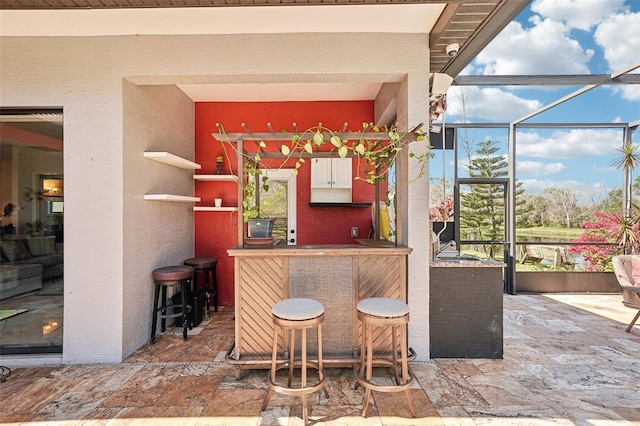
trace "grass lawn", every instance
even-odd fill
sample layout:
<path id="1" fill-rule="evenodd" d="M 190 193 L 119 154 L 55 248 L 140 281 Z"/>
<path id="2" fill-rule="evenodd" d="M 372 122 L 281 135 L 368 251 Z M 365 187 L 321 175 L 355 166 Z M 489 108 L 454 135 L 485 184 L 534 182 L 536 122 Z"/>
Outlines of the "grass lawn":
<path id="1" fill-rule="evenodd" d="M 571 228 L 571 229 L 559 227 L 533 227 L 529 228 L 516 228 L 516 236 L 520 238 L 527 237 L 545 237 L 550 241 L 557 241 L 557 239 L 578 239 L 580 235 L 584 232 L 584 229 L 578 228 Z"/>
<path id="2" fill-rule="evenodd" d="M 579 228 L 547 227 L 542 227 L 520 228 L 516 228 L 516 233 L 519 240 L 538 240 L 547 241 L 551 243 L 557 243 L 561 247 L 563 241 L 572 240 L 578 240 L 584 229 Z M 529 259 L 524 263 L 520 263 L 519 254 L 519 250 L 518 253 L 515 266 L 518 271 L 540 271 L 559 270 L 566 269 L 573 270 L 573 266 L 566 266 L 563 268 L 555 269 L 547 262 L 534 261 Z M 481 258 L 487 258 L 485 253 L 473 250 L 467 247 L 462 251 L 466 254 L 472 255 Z M 496 260 L 502 261 L 502 252 L 496 254 Z"/>

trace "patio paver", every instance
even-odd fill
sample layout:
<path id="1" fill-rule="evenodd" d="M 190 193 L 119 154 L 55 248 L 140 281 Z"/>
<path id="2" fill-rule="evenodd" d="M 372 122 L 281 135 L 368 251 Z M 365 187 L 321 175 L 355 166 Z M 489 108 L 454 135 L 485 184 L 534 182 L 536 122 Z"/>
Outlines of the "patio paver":
<path id="1" fill-rule="evenodd" d="M 411 393 L 419 418 L 411 419 L 402 394 L 374 394 L 374 403 L 367 418 L 360 418 L 365 391 L 355 388 L 351 369 L 327 369 L 329 399 L 310 396 L 310 420 L 317 425 L 598 425 L 640 425 L 640 325 L 627 334 L 624 330 L 635 312 L 621 305 L 621 295 L 568 294 L 550 295 L 505 295 L 504 359 L 438 359 L 410 364 L 417 380 Z M 259 410 L 266 391 L 266 370 L 247 371 L 239 381 L 234 368 L 224 361 L 224 355 L 233 342 L 233 308 L 224 308 L 192 332 L 185 343 L 180 330 L 171 329 L 156 338 L 156 345 L 146 345 L 122 363 L 115 365 L 83 365 L 15 368 L 7 381 L 0 384 L 0 425 L 302 425 L 299 399 L 275 394 L 265 412 Z"/>

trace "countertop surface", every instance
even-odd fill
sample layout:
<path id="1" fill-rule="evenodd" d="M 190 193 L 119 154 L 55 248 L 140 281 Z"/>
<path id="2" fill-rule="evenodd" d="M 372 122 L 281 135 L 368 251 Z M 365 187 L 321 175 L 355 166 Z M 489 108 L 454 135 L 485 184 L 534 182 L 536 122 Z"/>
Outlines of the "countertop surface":
<path id="1" fill-rule="evenodd" d="M 469 268 L 470 267 L 479 267 L 483 268 L 490 267 L 505 267 L 507 264 L 495 260 L 474 258 L 469 256 L 465 256 L 455 257 L 448 256 L 444 257 L 439 257 L 431 261 L 430 265 L 433 267 L 454 267 L 458 268 L 463 267 Z"/>
<path id="2" fill-rule="evenodd" d="M 407 247 L 399 247 L 391 246 L 385 241 L 378 245 L 373 243 L 367 244 L 326 244 L 304 245 L 247 245 L 244 247 L 238 247 L 227 250 L 227 253 L 231 256 L 293 256 L 352 255 L 407 255 L 411 253 L 412 249 Z"/>

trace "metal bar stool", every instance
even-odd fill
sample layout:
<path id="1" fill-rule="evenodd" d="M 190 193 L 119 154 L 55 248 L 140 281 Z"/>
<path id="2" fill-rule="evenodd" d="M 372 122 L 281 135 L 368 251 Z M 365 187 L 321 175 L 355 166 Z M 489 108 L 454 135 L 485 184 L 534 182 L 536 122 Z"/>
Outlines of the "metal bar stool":
<path id="1" fill-rule="evenodd" d="M 273 346 L 271 365 L 268 375 L 268 390 L 261 409 L 265 410 L 274 392 L 292 396 L 301 396 L 303 407 L 303 421 L 306 426 L 308 422 L 308 410 L 306 396 L 324 388 L 325 395 L 328 399 L 328 393 L 325 383 L 322 356 L 322 334 L 321 330 L 324 319 L 324 308 L 322 304 L 312 299 L 300 298 L 291 298 L 276 303 L 272 308 L 272 316 L 274 325 Z M 317 362 L 307 360 L 307 349 L 306 330 L 312 327 L 317 327 Z M 280 330 L 285 332 L 289 329 L 289 355 L 288 362 L 278 362 L 277 358 L 279 343 Z M 277 371 L 288 366 L 288 381 L 286 386 L 278 384 L 276 380 Z M 301 330 L 301 357 L 299 361 L 295 359 L 295 330 Z M 292 388 L 292 379 L 296 363 L 301 369 L 301 388 Z M 318 381 L 312 385 L 307 384 L 307 367 L 315 368 L 318 373 Z"/>
<path id="2" fill-rule="evenodd" d="M 407 304 L 399 300 L 388 298 L 369 298 L 360 301 L 357 306 L 357 319 L 362 322 L 361 337 L 360 360 L 354 366 L 354 374 L 357 382 L 356 387 L 361 384 L 366 390 L 363 410 L 361 415 L 365 418 L 373 390 L 381 392 L 405 392 L 409 409 L 413 417 L 416 417 L 409 390 L 413 382 L 413 375 L 409 375 L 406 325 L 409 321 L 409 308 Z M 373 358 L 373 341 L 372 336 L 374 327 L 391 327 L 392 340 L 391 359 L 380 357 Z M 391 366 L 395 380 L 395 385 L 378 384 L 373 381 L 373 365 Z M 398 359 L 398 344 L 400 348 L 400 359 Z M 398 330 L 400 335 L 398 340 Z"/>
<path id="3" fill-rule="evenodd" d="M 183 264 L 194 267 L 195 274 L 203 273 L 204 275 L 206 306 L 206 320 L 210 319 L 209 311 L 210 307 L 211 283 L 213 286 L 214 312 L 218 312 L 218 300 L 217 279 L 216 274 L 217 258 L 213 257 L 196 257 L 185 260 Z M 209 278 L 210 273 L 212 275 L 211 282 Z M 197 279 L 197 274 L 193 279 Z"/>
<path id="4" fill-rule="evenodd" d="M 188 316 L 192 309 L 191 305 L 186 302 L 190 293 L 190 286 L 193 278 L 194 268 L 190 266 L 171 266 L 155 269 L 152 274 L 155 286 L 154 306 L 152 316 L 151 344 L 155 343 L 156 330 L 158 317 L 161 317 L 161 330 L 163 333 L 166 329 L 166 318 L 173 318 L 182 317 L 183 335 L 183 339 L 187 341 L 187 327 L 191 328 Z M 167 288 L 175 285 L 180 285 L 182 305 L 167 305 Z M 162 289 L 162 302 L 159 307 L 159 297 Z"/>

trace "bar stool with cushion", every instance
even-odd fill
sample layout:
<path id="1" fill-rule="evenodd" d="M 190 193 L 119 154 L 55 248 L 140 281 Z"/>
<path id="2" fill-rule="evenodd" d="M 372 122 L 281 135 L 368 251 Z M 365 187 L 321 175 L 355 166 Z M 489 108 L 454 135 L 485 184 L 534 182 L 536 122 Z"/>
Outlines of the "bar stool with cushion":
<path id="1" fill-rule="evenodd" d="M 322 304 L 312 299 L 300 298 L 293 298 L 280 301 L 272 307 L 272 317 L 274 325 L 273 346 L 271 365 L 268 375 L 268 390 L 261 409 L 265 410 L 274 392 L 292 396 L 301 396 L 303 407 L 303 419 L 305 426 L 308 422 L 308 412 L 306 396 L 324 388 L 325 395 L 328 399 L 328 393 L 325 383 L 322 356 L 322 336 L 321 327 L 324 320 L 324 308 Z M 317 361 L 311 361 L 307 359 L 307 345 L 306 334 L 307 328 L 317 327 Z M 289 329 L 289 357 L 288 362 L 277 361 L 280 330 L 285 332 Z M 277 371 L 288 366 L 288 379 L 286 387 L 277 383 L 276 375 Z M 299 361 L 295 359 L 295 330 L 301 330 L 301 357 Z M 292 388 L 292 382 L 294 367 L 297 363 L 300 367 L 301 375 L 301 383 L 299 388 Z M 311 385 L 307 384 L 307 367 L 315 368 L 318 373 L 318 381 Z"/>
<path id="2" fill-rule="evenodd" d="M 217 258 L 213 257 L 196 257 L 185 260 L 183 264 L 194 267 L 195 274 L 203 273 L 204 275 L 206 306 L 206 320 L 210 319 L 209 313 L 210 307 L 210 296 L 213 295 L 214 305 L 214 311 L 218 312 L 218 300 L 217 279 L 216 274 Z M 212 275 L 211 282 L 210 279 L 210 275 Z M 197 275 L 193 278 L 196 279 Z"/>
<path id="3" fill-rule="evenodd" d="M 190 266 L 182 266 L 172 266 L 155 269 L 152 274 L 155 286 L 154 304 L 152 316 L 151 344 L 155 343 L 156 330 L 158 317 L 161 318 L 161 330 L 163 333 L 166 329 L 166 318 L 173 318 L 182 317 L 183 335 L 183 339 L 187 341 L 187 328 L 191 326 L 188 316 L 192 308 L 187 302 L 194 273 L 194 268 Z M 182 304 L 180 305 L 169 305 L 167 301 L 167 287 L 180 286 Z M 162 302 L 159 307 L 159 299 L 161 291 Z"/>
<path id="4" fill-rule="evenodd" d="M 363 410 L 361 415 L 365 418 L 370 402 L 372 391 L 387 392 L 405 392 L 409 409 L 413 417 L 416 417 L 409 390 L 413 382 L 413 376 L 409 374 L 406 332 L 406 326 L 409 321 L 409 308 L 407 304 L 396 299 L 375 297 L 361 300 L 357 306 L 357 319 L 362 322 L 361 336 L 360 361 L 355 364 L 354 371 L 356 382 L 356 387 L 361 384 L 366 390 Z M 391 359 L 380 356 L 374 357 L 373 339 L 372 335 L 374 327 L 391 327 L 392 345 L 389 349 Z M 373 379 L 373 366 L 388 366 L 392 368 L 395 380 L 395 385 L 376 383 Z M 398 348 L 400 352 L 400 358 L 398 358 Z M 380 348 L 376 348 L 380 353 Z"/>

